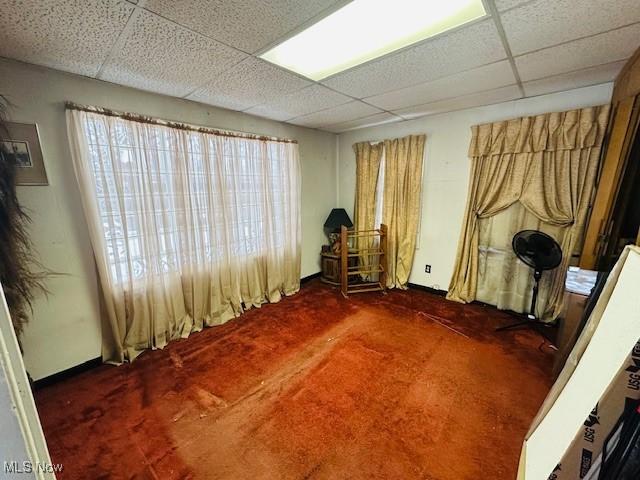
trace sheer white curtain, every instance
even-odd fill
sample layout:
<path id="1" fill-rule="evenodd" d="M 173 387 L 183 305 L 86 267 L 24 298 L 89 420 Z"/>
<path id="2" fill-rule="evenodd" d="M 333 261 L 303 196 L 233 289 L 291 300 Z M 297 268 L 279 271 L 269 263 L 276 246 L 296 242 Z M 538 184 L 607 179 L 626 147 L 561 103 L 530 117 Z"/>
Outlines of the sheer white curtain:
<path id="1" fill-rule="evenodd" d="M 67 110 L 68 133 L 74 166 L 80 189 L 102 288 L 107 326 L 103 335 L 103 359 L 116 363 L 132 360 L 146 348 L 162 348 L 167 342 L 208 326 L 222 323 L 240 314 L 244 308 L 277 301 L 299 289 L 301 236 L 300 213 L 300 172 L 297 143 L 232 136 L 148 123 L 87 111 Z"/>

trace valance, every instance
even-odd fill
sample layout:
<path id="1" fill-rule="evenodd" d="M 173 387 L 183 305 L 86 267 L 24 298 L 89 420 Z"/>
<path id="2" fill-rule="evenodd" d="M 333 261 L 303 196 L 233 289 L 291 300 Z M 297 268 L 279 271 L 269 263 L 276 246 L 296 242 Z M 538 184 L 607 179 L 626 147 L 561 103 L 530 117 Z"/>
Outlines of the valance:
<path id="1" fill-rule="evenodd" d="M 600 147 L 605 136 L 610 104 L 563 112 L 557 112 L 473 126 L 472 131 L 472 138 L 469 150 L 469 157 L 514 153 L 529 153 L 545 151 L 573 150 L 580 148 Z"/>

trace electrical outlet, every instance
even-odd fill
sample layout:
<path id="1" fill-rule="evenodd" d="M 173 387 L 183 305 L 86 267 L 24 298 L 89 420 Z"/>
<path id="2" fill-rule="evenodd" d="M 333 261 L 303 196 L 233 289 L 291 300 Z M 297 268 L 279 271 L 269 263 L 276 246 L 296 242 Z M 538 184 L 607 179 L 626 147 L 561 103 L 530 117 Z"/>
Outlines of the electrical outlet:
<path id="1" fill-rule="evenodd" d="M 429 264 L 425 265 L 425 273 L 431 273 L 431 265 L 427 265 Z"/>

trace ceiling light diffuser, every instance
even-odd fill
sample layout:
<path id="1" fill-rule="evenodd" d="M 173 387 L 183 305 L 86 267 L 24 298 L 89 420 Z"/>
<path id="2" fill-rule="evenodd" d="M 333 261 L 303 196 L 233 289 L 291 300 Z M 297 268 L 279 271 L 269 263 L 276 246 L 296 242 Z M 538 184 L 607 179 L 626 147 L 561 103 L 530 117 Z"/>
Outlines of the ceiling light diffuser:
<path id="1" fill-rule="evenodd" d="M 263 59 L 314 80 L 319 80 L 430 37 L 486 15 L 482 0 L 355 0 L 261 55 Z"/>

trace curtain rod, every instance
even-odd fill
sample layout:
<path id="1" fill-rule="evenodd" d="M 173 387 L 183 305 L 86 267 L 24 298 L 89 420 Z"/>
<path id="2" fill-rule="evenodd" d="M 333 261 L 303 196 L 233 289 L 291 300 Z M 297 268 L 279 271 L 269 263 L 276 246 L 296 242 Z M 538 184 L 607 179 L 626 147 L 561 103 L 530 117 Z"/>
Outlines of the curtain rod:
<path id="1" fill-rule="evenodd" d="M 77 104 L 70 101 L 65 101 L 65 107 L 69 110 L 74 110 L 100 114 L 108 116 L 116 117 L 136 122 L 169 127 L 184 130 L 217 135 L 226 137 L 241 138 L 264 141 L 298 144 L 297 140 L 246 133 L 193 125 L 179 122 L 169 121 L 134 113 L 116 111 L 102 107 L 90 106 Z"/>

